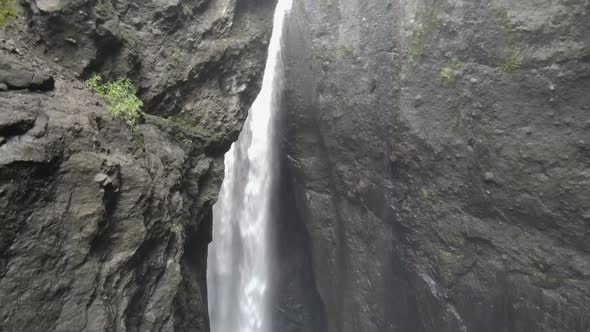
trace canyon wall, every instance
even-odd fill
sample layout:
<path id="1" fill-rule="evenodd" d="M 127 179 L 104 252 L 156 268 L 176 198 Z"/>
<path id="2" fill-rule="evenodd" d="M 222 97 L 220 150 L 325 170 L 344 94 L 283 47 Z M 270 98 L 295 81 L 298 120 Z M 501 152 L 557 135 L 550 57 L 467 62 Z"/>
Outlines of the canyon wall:
<path id="1" fill-rule="evenodd" d="M 211 206 L 215 202 L 223 174 L 223 154 L 238 135 L 249 107 L 260 88 L 275 1 L 229 0 L 156 0 L 139 2 L 96 0 L 32 0 L 15 2 L 19 17 L 0 28 L 0 331 L 209 331 L 205 280 L 207 248 L 211 230 Z M 128 77 L 136 84 L 146 116 L 133 130 L 108 113 L 105 101 L 85 87 L 83 82 L 96 72 L 107 80 Z"/>
<path id="2" fill-rule="evenodd" d="M 276 330 L 288 332 L 427 331 L 590 331 L 590 118 L 590 3 L 586 0 L 503 1 L 295 0 L 285 37 L 286 79 L 280 189 L 276 196 L 279 269 L 274 309 Z M 211 212 L 223 175 L 223 155 L 237 135 L 260 86 L 274 5 L 272 0 L 153 0 L 142 2 L 94 0 L 18 0 L 19 17 L 0 28 L 0 331 L 208 331 L 205 276 L 207 247 L 211 230 Z M 146 115 L 135 130 L 109 115 L 106 103 L 83 84 L 95 72 L 110 80 L 127 76 L 136 84 Z"/>
<path id="3" fill-rule="evenodd" d="M 590 331 L 590 173 L 590 2 L 583 0 L 532 1 L 394 0 L 295 0 L 287 35 L 287 95 L 284 138 L 286 168 L 284 179 L 294 190 L 291 206 L 296 206 L 298 222 L 305 227 L 307 258 L 312 262 L 313 286 L 319 295 L 326 324 L 323 331 L 335 332 L 372 331 L 492 331 Z"/>

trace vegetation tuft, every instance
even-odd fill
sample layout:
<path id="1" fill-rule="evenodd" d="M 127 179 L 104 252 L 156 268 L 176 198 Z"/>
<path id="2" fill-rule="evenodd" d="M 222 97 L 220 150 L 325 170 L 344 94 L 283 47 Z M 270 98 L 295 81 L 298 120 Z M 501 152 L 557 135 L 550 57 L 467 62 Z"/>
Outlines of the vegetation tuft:
<path id="1" fill-rule="evenodd" d="M 180 234 L 183 229 L 182 225 L 177 223 L 175 223 L 170 226 L 170 229 L 173 233 Z"/>
<path id="2" fill-rule="evenodd" d="M 456 57 L 451 60 L 450 66 L 442 68 L 440 75 L 437 81 L 441 86 L 448 87 L 453 86 L 456 82 L 456 78 L 457 72 L 461 70 L 464 67 L 464 63 Z"/>
<path id="3" fill-rule="evenodd" d="M 356 57 L 355 51 L 353 47 L 351 46 L 346 45 L 341 47 L 336 57 L 338 61 L 342 61 L 345 59 L 354 60 Z"/>
<path id="4" fill-rule="evenodd" d="M 185 119 L 173 116 L 169 116 L 165 118 L 162 119 L 176 126 L 178 126 L 190 131 L 194 134 L 199 135 L 205 137 L 210 135 L 210 133 L 206 129 L 199 125 L 194 125 Z"/>
<path id="5" fill-rule="evenodd" d="M 424 55 L 425 51 L 424 30 L 421 24 L 416 24 L 413 31 L 412 41 L 412 45 L 410 46 L 409 53 L 412 59 L 412 60 L 416 60 L 420 58 Z"/>
<path id="6" fill-rule="evenodd" d="M 495 10 L 495 15 L 499 22 L 505 32 L 512 30 L 511 23 L 509 17 L 508 10 L 504 8 L 499 8 Z"/>
<path id="7" fill-rule="evenodd" d="M 131 81 L 127 78 L 122 78 L 113 82 L 101 83 L 103 78 L 99 75 L 93 75 L 90 79 L 86 81 L 86 86 L 100 95 L 106 100 L 108 106 L 108 110 L 114 118 L 122 119 L 127 125 L 133 129 L 137 126 L 139 120 L 144 114 L 141 110 L 143 103 L 136 95 L 136 90 Z"/>
<path id="8" fill-rule="evenodd" d="M 437 204 L 440 202 L 440 198 L 438 194 L 433 190 L 431 190 L 425 186 L 422 186 L 419 190 L 419 194 L 423 201 L 430 203 L 432 205 Z"/>
<path id="9" fill-rule="evenodd" d="M 510 73 L 514 72 L 520 69 L 522 64 L 523 59 L 519 51 L 512 49 L 514 50 L 510 50 L 508 55 L 503 62 L 501 66 L 501 67 L 505 72 Z"/>
<path id="10" fill-rule="evenodd" d="M 17 18 L 19 14 L 19 9 L 16 0 L 0 0 L 0 26 L 2 26 L 6 25 L 9 21 Z"/>
<path id="11" fill-rule="evenodd" d="M 439 16 L 439 11 L 435 8 L 429 8 L 427 9 L 418 9 L 415 15 L 414 22 L 414 27 L 412 37 L 412 41 L 409 49 L 409 53 L 413 61 L 416 60 L 424 56 L 426 48 L 426 39 L 427 35 L 443 24 Z"/>

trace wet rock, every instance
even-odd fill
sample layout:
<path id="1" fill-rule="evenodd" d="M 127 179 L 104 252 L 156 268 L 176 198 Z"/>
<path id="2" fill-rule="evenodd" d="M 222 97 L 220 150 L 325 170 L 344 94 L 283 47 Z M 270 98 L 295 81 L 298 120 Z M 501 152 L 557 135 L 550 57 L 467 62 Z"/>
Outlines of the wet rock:
<path id="1" fill-rule="evenodd" d="M 72 2 L 69 0 L 34 0 L 33 2 L 39 10 L 46 12 L 54 12 L 59 11 L 64 8 L 64 7 L 68 2 Z"/>
<path id="2" fill-rule="evenodd" d="M 15 56 L 0 51 L 0 83 L 11 89 L 18 89 L 41 90 L 45 91 L 53 89 L 54 85 L 54 79 L 46 73 L 40 71 L 36 71 L 31 65 L 26 63 Z"/>
<path id="3" fill-rule="evenodd" d="M 1 111 L 0 116 L 0 134 L 7 137 L 11 136 L 15 136 L 23 134 L 29 130 L 32 129 L 35 123 L 37 116 L 35 112 L 31 110 L 24 109 L 16 110 L 12 110 L 5 106 L 0 108 Z"/>
<path id="4" fill-rule="evenodd" d="M 118 4 L 102 1 L 37 0 L 25 2 L 31 9 L 22 10 L 26 20 L 18 20 L 10 34 L 13 49 L 22 50 L 19 55 L 4 48 L 0 50 L 0 84 L 6 84 L 8 91 L 0 93 L 0 221 L 0 299 L 11 306 L 0 305 L 0 331 L 37 331 L 50 329 L 64 331 L 208 331 L 205 276 L 207 247 L 211 230 L 211 212 L 223 175 L 223 155 L 238 134 L 249 107 L 260 87 L 266 52 L 262 42 L 269 37 L 274 4 L 229 1 L 222 11 L 204 1 L 174 1 L 164 6 L 158 0 L 143 2 L 139 5 Z M 146 114 L 137 128 L 132 129 L 108 112 L 106 102 L 85 87 L 84 82 L 92 73 L 99 73 L 106 79 L 129 77 L 137 86 Z M 230 97 L 219 84 L 224 76 L 234 77 L 240 84 Z M 190 37 L 200 41 L 198 50 L 182 41 Z M 136 29 L 130 24 L 136 19 L 146 28 Z M 8 31 L 0 29 L 0 40 L 7 40 Z"/>
<path id="5" fill-rule="evenodd" d="M 291 18 L 286 41 L 287 97 L 284 129 L 286 153 L 284 179 L 296 192 L 283 202 L 306 233 L 287 251 L 308 255 L 314 288 L 321 297 L 320 311 L 296 295 L 304 290 L 289 291 L 295 283 L 284 286 L 291 300 L 284 299 L 286 311 L 302 317 L 319 313 L 317 330 L 332 332 L 375 331 L 449 332 L 464 331 L 588 331 L 590 327 L 590 279 L 587 275 L 590 249 L 588 220 L 581 216 L 590 201 L 587 171 L 590 155 L 576 142 L 589 140 L 586 105 L 590 105 L 590 63 L 584 60 L 581 40 L 589 36 L 590 22 L 587 18 L 587 2 L 562 0 L 541 3 L 530 0 L 516 2 L 354 1 L 333 2 L 302 0 Z M 366 93 L 363 82 L 375 78 L 379 83 L 374 93 Z M 502 179 L 502 186 L 481 186 Z M 285 318 L 283 325 L 297 331 Z M 354 57 L 346 57 L 348 50 L 354 50 Z M 291 241 L 288 234 L 278 241 Z M 394 58 L 386 50 L 396 50 Z"/>
<path id="6" fill-rule="evenodd" d="M 94 181 L 98 183 L 99 183 L 100 186 L 104 188 L 107 187 L 112 187 L 113 183 L 113 182 L 109 176 L 105 174 L 101 173 L 99 173 L 94 177 Z"/>
<path id="7" fill-rule="evenodd" d="M 493 173 L 491 172 L 485 172 L 483 177 L 485 182 L 495 182 L 495 177 Z"/>
<path id="8" fill-rule="evenodd" d="M 64 40 L 70 44 L 72 45 L 76 45 L 78 44 L 76 40 L 72 38 L 65 38 Z"/>

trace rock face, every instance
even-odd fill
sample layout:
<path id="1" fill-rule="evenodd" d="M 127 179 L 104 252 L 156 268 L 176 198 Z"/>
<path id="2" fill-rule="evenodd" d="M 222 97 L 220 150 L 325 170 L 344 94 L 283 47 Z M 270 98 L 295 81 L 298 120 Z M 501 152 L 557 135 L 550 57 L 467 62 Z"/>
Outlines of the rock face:
<path id="1" fill-rule="evenodd" d="M 21 17 L 0 30 L 0 331 L 208 331 L 205 277 L 207 245 L 210 240 L 211 212 L 223 175 L 223 155 L 240 130 L 248 108 L 259 89 L 272 22 L 273 1 L 226 0 L 172 1 L 153 0 L 140 3 L 99 0 L 31 0 L 21 3 Z M 96 72 L 108 78 L 130 77 L 139 87 L 139 96 L 144 102 L 145 119 L 134 131 L 108 113 L 104 101 L 84 87 L 83 80 Z"/>
<path id="2" fill-rule="evenodd" d="M 590 3 L 584 0 L 527 1 L 387 1 L 377 0 L 355 1 L 297 0 L 287 36 L 287 96 L 285 134 L 287 172 L 282 179 L 294 188 L 292 201 L 299 224 L 305 226 L 307 240 L 301 242 L 312 262 L 313 282 L 319 295 L 326 325 L 317 329 L 332 332 L 373 331 L 590 331 L 590 323 L 590 151 Z"/>

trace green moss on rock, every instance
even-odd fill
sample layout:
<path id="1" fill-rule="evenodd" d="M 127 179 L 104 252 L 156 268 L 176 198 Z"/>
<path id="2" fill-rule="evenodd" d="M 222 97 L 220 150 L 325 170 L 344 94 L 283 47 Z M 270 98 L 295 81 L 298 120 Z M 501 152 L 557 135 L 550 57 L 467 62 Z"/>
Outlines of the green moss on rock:
<path id="1" fill-rule="evenodd" d="M 554 273 L 546 273 L 538 272 L 533 274 L 534 278 L 534 283 L 540 287 L 546 289 L 555 289 L 559 288 L 563 284 L 565 279 L 561 276 Z"/>
<path id="2" fill-rule="evenodd" d="M 16 19 L 19 15 L 20 11 L 18 6 L 16 0 L 0 0 L 0 27 L 5 25 L 12 20 Z"/>
<path id="3" fill-rule="evenodd" d="M 211 135 L 210 134 L 208 130 L 201 126 L 192 124 L 188 121 L 182 118 L 171 116 L 167 117 L 163 119 L 173 125 L 181 127 L 195 134 L 203 137 L 207 137 Z"/>
<path id="4" fill-rule="evenodd" d="M 464 67 L 464 63 L 456 57 L 455 57 L 447 67 L 443 67 L 437 80 L 440 86 L 447 87 L 454 86 L 456 82 L 456 77 L 458 72 Z"/>
<path id="5" fill-rule="evenodd" d="M 438 252 L 438 274 L 443 284 L 448 287 L 452 285 L 456 279 L 456 275 L 460 273 L 464 268 L 464 261 L 465 259 L 463 255 L 451 252 L 441 248 Z"/>
<path id="6" fill-rule="evenodd" d="M 522 64 L 523 58 L 522 60 L 521 52 L 515 49 L 510 49 L 506 57 L 502 63 L 501 66 L 502 70 L 508 73 L 511 73 L 516 71 L 520 69 Z"/>
<path id="7" fill-rule="evenodd" d="M 497 8 L 495 11 L 495 15 L 504 31 L 509 31 L 512 29 L 510 20 L 509 19 L 508 10 L 505 8 Z"/>
<path id="8" fill-rule="evenodd" d="M 171 233 L 172 232 L 178 234 L 180 234 L 182 232 L 183 228 L 183 226 L 177 223 L 175 223 L 170 226 Z"/>
<path id="9" fill-rule="evenodd" d="M 442 21 L 439 17 L 439 12 L 437 8 L 432 7 L 427 9 L 419 8 L 415 15 L 414 22 L 414 26 L 411 43 L 409 51 L 412 60 L 417 60 L 425 55 L 426 47 L 426 36 L 442 25 Z"/>

